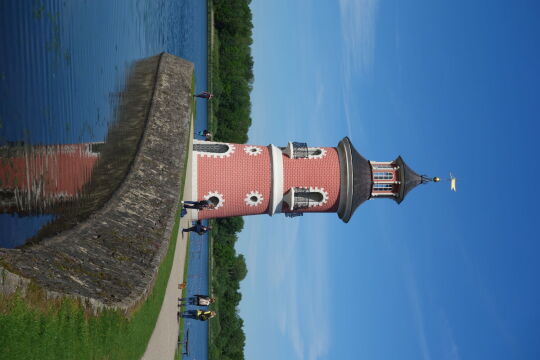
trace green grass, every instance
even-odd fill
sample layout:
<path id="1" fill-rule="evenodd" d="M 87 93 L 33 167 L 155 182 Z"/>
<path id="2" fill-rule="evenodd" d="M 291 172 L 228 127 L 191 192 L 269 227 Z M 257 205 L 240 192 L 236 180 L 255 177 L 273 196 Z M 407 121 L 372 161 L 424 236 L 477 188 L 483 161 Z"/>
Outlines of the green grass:
<path id="1" fill-rule="evenodd" d="M 22 359 L 115 359 L 139 359 L 143 355 L 156 323 L 163 301 L 174 258 L 181 213 L 177 211 L 173 229 L 167 252 L 159 268 L 155 284 L 151 294 L 128 318 L 123 312 L 114 310 L 105 310 L 96 315 L 91 313 L 76 300 L 66 298 L 54 300 L 46 299 L 42 290 L 31 284 L 25 297 L 18 293 L 10 296 L 0 295 L 0 358 L 13 360 Z M 187 171 L 182 176 L 179 196 L 182 197 Z M 186 156 L 184 166 L 186 170 L 188 157 Z"/>

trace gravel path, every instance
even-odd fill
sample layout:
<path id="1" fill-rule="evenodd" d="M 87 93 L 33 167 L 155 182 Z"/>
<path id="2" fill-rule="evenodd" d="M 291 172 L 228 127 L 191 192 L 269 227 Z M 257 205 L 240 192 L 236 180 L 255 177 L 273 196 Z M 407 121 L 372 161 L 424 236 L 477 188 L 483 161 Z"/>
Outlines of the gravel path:
<path id="1" fill-rule="evenodd" d="M 186 255 L 187 242 L 189 238 L 187 234 L 181 232 L 181 229 L 191 226 L 190 212 L 181 219 L 180 230 L 178 235 L 171 274 L 168 282 L 164 299 L 157 322 L 142 360 L 158 360 L 173 359 L 177 348 L 179 329 L 179 323 L 177 317 L 177 300 L 181 295 L 181 290 L 178 286 L 183 280 L 184 267 Z M 191 181 L 192 161 L 191 156 L 192 140 L 190 140 L 188 161 L 187 168 L 183 199 L 187 199 L 191 200 Z"/>

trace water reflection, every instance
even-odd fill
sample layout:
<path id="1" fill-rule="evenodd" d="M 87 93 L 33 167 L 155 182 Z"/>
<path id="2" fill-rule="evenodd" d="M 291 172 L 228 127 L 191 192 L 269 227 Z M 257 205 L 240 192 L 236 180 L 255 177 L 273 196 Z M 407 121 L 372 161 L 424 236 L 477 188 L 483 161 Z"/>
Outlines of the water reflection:
<path id="1" fill-rule="evenodd" d="M 52 211 L 60 203 L 77 198 L 83 187 L 89 180 L 94 166 L 97 161 L 102 143 L 88 143 L 82 144 L 34 146 L 21 143 L 0 146 L 0 213 L 10 213 L 34 215 Z"/>
<path id="2" fill-rule="evenodd" d="M 19 217 L 47 214 L 54 217 L 34 235 L 25 241 L 19 238 L 13 245 L 32 244 L 70 228 L 80 223 L 105 204 L 122 183 L 129 171 L 143 133 L 150 108 L 159 57 L 155 56 L 150 58 L 136 62 L 129 71 L 124 91 L 113 94 L 117 106 L 114 110 L 114 120 L 110 126 L 105 141 L 101 142 L 61 145 L 30 145 L 23 143 L 9 143 L 0 147 L 0 213 L 15 214 Z M 6 242 L 2 247 L 11 247 Z"/>
<path id="3" fill-rule="evenodd" d="M 0 212 L 0 247 L 12 247 L 23 244 L 28 238 L 42 237 L 40 229 L 67 213 L 71 216 L 69 209 L 90 198 L 106 198 L 108 191 L 98 196 L 97 184 L 99 176 L 108 176 L 106 163 L 116 166 L 108 161 L 103 150 L 97 151 L 98 159 L 92 166 L 69 165 L 70 169 L 56 168 L 52 165 L 54 156 L 36 155 L 41 152 L 52 154 L 62 152 L 58 147 L 65 144 L 80 145 L 100 143 L 109 144 L 111 126 L 115 126 L 127 90 L 126 77 L 134 62 L 165 51 L 194 62 L 197 81 L 197 91 L 206 91 L 206 29 L 206 0 L 163 0 L 141 1 L 106 0 L 39 0 L 17 1 L 0 1 L 0 115 L 0 147 L 8 168 L 4 167 L 0 173 L 3 179 L 17 179 L 37 191 L 29 195 L 22 185 L 15 189 L 12 183 L 3 188 L 0 197 L 7 202 Z M 26 162 L 36 170 L 29 170 L 30 180 L 21 178 L 21 172 L 13 172 L 9 166 L 13 154 L 21 151 Z M 206 110 L 204 101 L 197 104 L 198 128 L 205 128 Z M 60 182 L 65 182 L 65 186 L 77 190 L 76 195 L 70 192 L 61 193 Z M 66 180 L 58 176 L 51 179 L 49 173 L 67 173 Z M 42 172 L 43 163 L 47 165 L 47 175 Z M 46 203 L 40 205 L 39 200 L 47 198 Z"/>

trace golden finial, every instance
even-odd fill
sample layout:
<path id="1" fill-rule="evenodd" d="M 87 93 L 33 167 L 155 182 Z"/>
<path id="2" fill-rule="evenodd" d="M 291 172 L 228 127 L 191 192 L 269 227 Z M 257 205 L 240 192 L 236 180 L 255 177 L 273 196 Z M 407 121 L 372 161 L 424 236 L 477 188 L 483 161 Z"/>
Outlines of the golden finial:
<path id="1" fill-rule="evenodd" d="M 440 178 L 438 177 L 434 177 L 433 180 L 435 182 L 439 182 L 440 180 Z"/>

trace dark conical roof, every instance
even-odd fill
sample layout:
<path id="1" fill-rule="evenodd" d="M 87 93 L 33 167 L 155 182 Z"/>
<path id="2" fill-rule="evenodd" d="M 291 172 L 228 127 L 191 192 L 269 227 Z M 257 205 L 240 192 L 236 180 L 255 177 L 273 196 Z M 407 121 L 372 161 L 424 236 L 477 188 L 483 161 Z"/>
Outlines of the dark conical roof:
<path id="1" fill-rule="evenodd" d="M 428 180 L 414 171 L 406 164 L 401 156 L 400 156 L 394 161 L 399 167 L 400 181 L 401 183 L 399 196 L 394 199 L 398 204 L 402 202 L 407 194 L 418 185 L 427 182 Z"/>
<path id="2" fill-rule="evenodd" d="M 354 212 L 362 203 L 370 198 L 372 186 L 372 171 L 370 163 L 361 155 L 356 151 L 349 138 L 345 137 L 338 145 L 338 150 L 340 153 L 342 168 L 342 184 L 341 188 L 343 201 L 340 201 L 340 206 L 338 210 L 338 215 L 346 224 L 350 219 Z"/>

